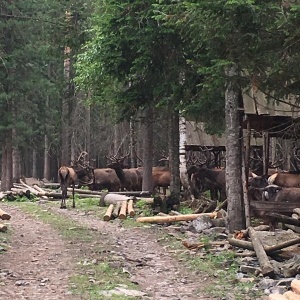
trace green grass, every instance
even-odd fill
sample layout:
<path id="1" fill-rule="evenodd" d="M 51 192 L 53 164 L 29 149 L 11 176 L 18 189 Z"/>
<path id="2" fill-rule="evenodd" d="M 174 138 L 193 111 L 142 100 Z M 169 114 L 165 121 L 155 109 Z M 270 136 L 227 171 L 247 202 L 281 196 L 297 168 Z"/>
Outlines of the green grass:
<path id="1" fill-rule="evenodd" d="M 205 283 L 205 294 L 216 299 L 221 299 L 232 294 L 235 300 L 241 300 L 245 299 L 245 295 L 249 296 L 254 299 L 258 299 L 261 295 L 261 292 L 251 290 L 255 283 L 253 282 L 243 283 L 237 280 L 237 274 L 239 270 L 238 258 L 236 258 L 233 252 L 224 250 L 220 252 L 214 252 L 212 248 L 208 246 L 200 250 L 201 255 L 193 254 L 193 255 L 186 251 L 185 251 L 181 242 L 173 236 L 168 235 L 164 235 L 159 241 L 174 251 L 176 258 L 185 263 L 187 267 L 196 272 L 201 272 L 199 276 L 209 278 Z M 210 238 L 206 236 L 204 238 L 200 238 L 198 242 L 203 242 L 209 245 Z"/>
<path id="2" fill-rule="evenodd" d="M 139 297 L 130 297 L 122 295 L 103 296 L 100 291 L 111 290 L 120 285 L 129 290 L 137 289 L 137 286 L 130 282 L 127 273 L 122 270 L 122 258 L 118 267 L 112 265 L 113 260 L 108 254 L 111 250 L 108 234 L 104 238 L 107 243 L 103 243 L 103 236 L 99 232 L 90 230 L 89 228 L 80 225 L 69 218 L 53 213 L 47 205 L 53 206 L 53 202 L 46 205 L 38 205 L 34 203 L 26 202 L 15 202 L 10 204 L 18 207 L 35 218 L 49 224 L 59 232 L 64 239 L 74 247 L 81 249 L 82 257 L 77 258 L 78 260 L 75 274 L 70 277 L 70 289 L 72 293 L 80 296 L 80 299 L 86 299 L 90 300 L 95 299 L 128 300 L 139 299 Z M 81 199 L 77 201 L 77 208 L 85 211 L 93 208 L 95 204 L 95 199 Z M 100 209 L 98 205 L 96 209 Z"/>

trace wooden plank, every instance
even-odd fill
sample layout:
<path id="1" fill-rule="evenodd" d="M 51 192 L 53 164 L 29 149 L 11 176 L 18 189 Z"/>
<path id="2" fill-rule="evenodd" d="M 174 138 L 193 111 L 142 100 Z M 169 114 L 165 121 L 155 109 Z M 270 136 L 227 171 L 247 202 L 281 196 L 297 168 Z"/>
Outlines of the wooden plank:
<path id="1" fill-rule="evenodd" d="M 276 213 L 272 212 L 268 212 L 267 214 L 266 212 L 266 216 L 270 217 L 274 220 L 276 221 L 285 223 L 297 226 L 300 226 L 300 220 L 298 219 L 294 219 L 294 218 L 283 215 Z"/>
<path id="2" fill-rule="evenodd" d="M 276 212 L 281 213 L 279 212 L 292 213 L 295 208 L 299 208 L 300 204 L 299 202 L 283 202 L 265 201 L 252 201 L 250 204 L 251 210 L 254 211 Z"/>
<path id="3" fill-rule="evenodd" d="M 249 235 L 259 262 L 263 276 L 268 276 L 271 278 L 273 278 L 275 274 L 274 275 L 274 270 L 270 262 L 261 242 L 258 235 L 257 234 L 253 227 L 249 227 Z"/>

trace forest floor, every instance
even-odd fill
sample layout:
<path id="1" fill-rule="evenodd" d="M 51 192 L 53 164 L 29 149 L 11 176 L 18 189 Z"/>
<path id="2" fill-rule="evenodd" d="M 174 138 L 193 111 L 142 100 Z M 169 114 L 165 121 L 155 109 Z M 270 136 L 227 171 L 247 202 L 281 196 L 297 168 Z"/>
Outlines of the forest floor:
<path id="1" fill-rule="evenodd" d="M 0 300 L 11 300 L 28 299 L 32 300 L 83 299 L 98 299 L 127 300 L 138 299 L 145 300 L 150 299 L 160 300 L 251 299 L 260 299 L 242 296 L 235 298 L 231 285 L 225 287 L 216 282 L 212 272 L 219 272 L 223 270 L 210 270 L 206 272 L 197 268 L 197 259 L 189 258 L 194 264 L 187 263 L 186 254 L 187 250 L 163 226 L 138 226 L 134 220 L 124 222 L 117 219 L 110 222 L 101 221 L 104 211 L 93 203 L 85 204 L 77 203 L 78 208 L 61 210 L 58 203 L 40 201 L 35 203 L 28 202 L 0 203 L 0 208 L 10 213 L 12 217 L 7 223 L 9 227 L 8 231 L 0 235 Z M 214 295 L 210 292 L 215 289 L 219 290 L 222 295 Z M 230 281 L 227 275 L 223 273 L 226 284 Z M 202 257 L 198 262 L 198 266 L 203 262 Z M 7 251 L 1 251 L 4 247 Z"/>

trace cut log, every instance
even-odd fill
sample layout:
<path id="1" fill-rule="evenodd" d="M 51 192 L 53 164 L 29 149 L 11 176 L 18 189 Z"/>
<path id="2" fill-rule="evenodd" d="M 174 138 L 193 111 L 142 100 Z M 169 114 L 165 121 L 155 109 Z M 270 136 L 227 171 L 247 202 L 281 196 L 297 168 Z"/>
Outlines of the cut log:
<path id="1" fill-rule="evenodd" d="M 123 220 L 126 219 L 127 207 L 127 202 L 126 200 L 122 202 L 122 204 L 119 215 L 119 218 Z"/>
<path id="2" fill-rule="evenodd" d="M 134 198 L 127 196 L 119 194 L 113 193 L 104 193 L 101 197 L 99 205 L 101 206 L 105 206 L 105 204 L 107 205 L 111 204 L 115 204 L 119 201 L 126 201 Z"/>
<path id="3" fill-rule="evenodd" d="M 286 299 L 291 300 L 300 300 L 300 295 L 295 293 L 296 292 L 290 291 L 288 291 L 286 292 L 282 295 L 286 297 Z"/>
<path id="4" fill-rule="evenodd" d="M 0 223 L 0 232 L 6 232 L 7 230 L 7 226 L 3 224 Z"/>
<path id="5" fill-rule="evenodd" d="M 134 217 L 135 216 L 135 212 L 133 208 L 133 201 L 132 199 L 128 201 L 128 213 L 130 217 Z"/>
<path id="6" fill-rule="evenodd" d="M 1 209 L 0 210 L 0 218 L 3 220 L 9 220 L 11 217 L 8 213 Z"/>
<path id="7" fill-rule="evenodd" d="M 267 214 L 266 212 L 266 216 L 270 217 L 274 220 L 278 222 L 282 222 L 288 224 L 294 225 L 296 226 L 300 226 L 300 221 L 299 219 L 295 219 L 291 217 L 290 217 L 280 214 L 272 212 L 268 212 Z"/>
<path id="8" fill-rule="evenodd" d="M 274 270 L 269 260 L 261 242 L 258 235 L 257 234 L 253 227 L 249 227 L 249 235 L 251 239 L 251 241 L 253 245 L 254 250 L 256 253 L 261 269 L 262 273 L 264 276 L 268 276 L 271 278 L 273 278 L 275 274 L 274 275 Z"/>
<path id="9" fill-rule="evenodd" d="M 20 179 L 20 183 L 26 188 L 30 190 L 31 193 L 37 196 L 39 196 L 40 192 L 38 191 L 34 188 L 30 186 L 25 183 Z"/>
<path id="10" fill-rule="evenodd" d="M 270 294 L 268 298 L 270 300 L 287 300 L 287 298 L 281 294 L 277 293 L 278 294 Z"/>
<path id="11" fill-rule="evenodd" d="M 291 286 L 292 289 L 295 293 L 300 294 L 300 280 L 294 279 L 293 281 L 292 279 Z"/>
<path id="12" fill-rule="evenodd" d="M 112 213 L 114 206 L 113 204 L 110 204 L 103 218 L 104 221 L 109 221 L 111 219 Z"/>
<path id="13" fill-rule="evenodd" d="M 116 218 L 118 217 L 121 205 L 121 202 L 117 202 L 113 211 L 112 214 L 113 217 Z"/>
<path id="14" fill-rule="evenodd" d="M 180 221 L 188 221 L 197 219 L 200 215 L 201 216 L 205 215 L 211 217 L 209 218 L 213 218 L 217 216 L 217 213 L 215 212 L 211 212 L 213 213 L 209 213 L 191 214 L 184 215 L 168 216 L 163 217 L 165 216 L 159 217 L 161 216 L 145 217 L 141 217 L 137 218 L 136 222 L 149 223 L 168 223 Z"/>
<path id="15" fill-rule="evenodd" d="M 288 224 L 284 224 L 284 227 L 292 230 L 297 233 L 300 233 L 300 227 L 298 226 Z"/>
<path id="16" fill-rule="evenodd" d="M 75 188 L 74 191 L 76 193 L 81 194 L 96 195 L 101 196 L 104 192 L 99 191 L 95 191 L 89 190 L 79 189 Z M 67 188 L 68 191 L 72 192 L 72 188 Z"/>
<path id="17" fill-rule="evenodd" d="M 297 214 L 299 217 L 300 215 L 300 208 L 296 208 L 292 210 L 294 211 L 293 212 Z"/>

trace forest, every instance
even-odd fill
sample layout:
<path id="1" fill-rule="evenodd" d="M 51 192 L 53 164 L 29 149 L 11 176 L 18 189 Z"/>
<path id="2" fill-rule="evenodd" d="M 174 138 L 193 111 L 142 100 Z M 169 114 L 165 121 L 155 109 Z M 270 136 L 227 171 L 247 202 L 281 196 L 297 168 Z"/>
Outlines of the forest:
<path id="1" fill-rule="evenodd" d="M 189 118 L 204 122 L 208 133 L 226 133 L 226 141 L 229 194 L 232 200 L 228 205 L 229 214 L 240 212 L 242 203 L 239 133 L 239 103 L 242 93 L 255 85 L 268 96 L 269 101 L 277 101 L 290 94 L 299 95 L 299 83 L 300 3 L 296 0 L 271 1 L 239 0 L 188 1 L 172 0 L 147 1 L 135 0 L 110 1 L 2 0 L 0 6 L 0 103 L 2 115 L 0 122 L 1 154 L 1 190 L 9 189 L 13 182 L 24 176 L 56 180 L 59 166 L 71 163 L 83 150 L 89 154 L 89 161 L 96 167 L 106 167 L 105 156 L 130 154 L 130 166 L 138 166 L 142 161 L 145 166 L 157 165 L 160 158 L 168 156 L 174 180 L 179 177 L 179 118 Z"/>

